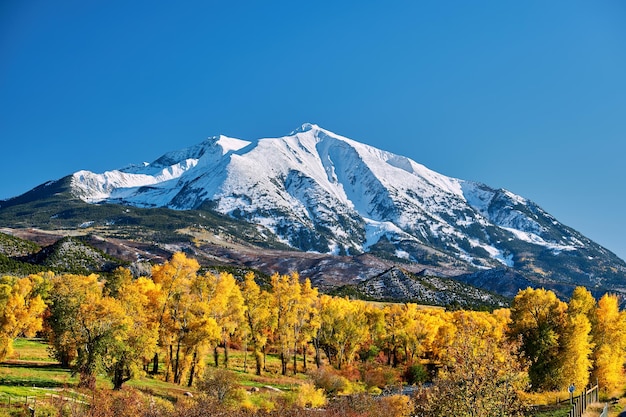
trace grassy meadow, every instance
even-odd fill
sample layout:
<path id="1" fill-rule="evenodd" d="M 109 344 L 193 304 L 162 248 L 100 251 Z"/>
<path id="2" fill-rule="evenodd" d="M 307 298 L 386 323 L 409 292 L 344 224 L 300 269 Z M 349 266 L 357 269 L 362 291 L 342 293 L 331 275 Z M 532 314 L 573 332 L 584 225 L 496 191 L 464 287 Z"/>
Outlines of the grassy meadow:
<path id="1" fill-rule="evenodd" d="M 90 392 L 76 388 L 79 381 L 78 375 L 73 375 L 71 370 L 63 368 L 50 357 L 47 342 L 40 339 L 17 338 L 14 344 L 14 354 L 9 358 L 0 364 L 0 416 L 22 416 L 26 405 L 40 404 L 60 399 L 89 403 L 91 399 Z M 306 374 L 300 373 L 294 376 L 281 376 L 280 371 L 281 367 L 279 358 L 275 355 L 267 355 L 267 372 L 262 376 L 253 375 L 253 358 L 248 355 L 247 362 L 248 372 L 244 372 L 245 354 L 240 350 L 229 350 L 229 369 L 237 374 L 237 386 L 249 393 L 247 400 L 255 408 L 263 407 L 270 403 L 278 396 L 288 395 L 296 390 L 308 378 Z M 189 393 L 196 394 L 196 389 L 162 381 L 162 375 L 152 376 L 146 375 L 126 383 L 125 387 L 136 389 L 154 397 L 170 402 L 175 402 L 185 397 Z M 111 390 L 112 385 L 108 377 L 100 375 L 97 380 L 97 388 L 101 390 Z M 207 358 L 207 367 L 213 366 L 214 358 L 212 352 Z M 220 349 L 219 360 L 223 367 L 223 350 Z M 298 363 L 299 372 L 303 371 L 301 358 Z M 309 366 L 314 369 L 312 361 Z"/>
<path id="2" fill-rule="evenodd" d="M 44 340 L 19 338 L 15 342 L 15 350 L 12 356 L 0 364 L 0 416 L 16 416 L 29 415 L 28 406 L 34 407 L 36 416 L 53 415 L 44 413 L 49 409 L 44 405 L 57 401 L 65 401 L 69 403 L 88 404 L 93 400 L 91 392 L 77 389 L 78 377 L 51 359 L 48 350 L 48 345 Z M 235 372 L 239 389 L 246 392 L 246 396 L 243 400 L 253 409 L 271 408 L 277 398 L 295 394 L 303 383 L 310 381 L 310 375 L 303 373 L 302 357 L 298 361 L 298 374 L 294 376 L 282 376 L 279 357 L 267 354 L 267 372 L 262 376 L 253 375 L 252 358 L 248 354 L 247 361 L 247 372 L 244 372 L 245 355 L 243 350 L 230 349 L 229 354 L 229 369 Z M 193 388 L 165 382 L 160 377 L 145 376 L 128 382 L 125 386 L 167 402 L 175 403 L 184 399 L 189 394 L 198 395 Z M 551 392 L 550 393 L 528 394 L 527 403 L 538 405 L 527 415 L 535 417 L 564 417 L 568 415 L 567 392 Z M 618 416 L 623 409 L 626 402 L 623 398 L 611 404 L 609 416 Z M 104 376 L 98 376 L 97 389 L 105 391 L 112 388 L 111 382 Z M 602 404 L 594 404 L 587 410 L 586 417 L 598 417 L 602 410 Z M 207 358 L 207 366 L 212 368 L 214 359 L 212 352 Z M 221 367 L 224 357 L 221 349 L 219 358 Z M 306 365 L 311 370 L 315 369 L 315 365 L 311 362 Z M 559 399 L 563 401 L 560 405 L 556 404 Z"/>

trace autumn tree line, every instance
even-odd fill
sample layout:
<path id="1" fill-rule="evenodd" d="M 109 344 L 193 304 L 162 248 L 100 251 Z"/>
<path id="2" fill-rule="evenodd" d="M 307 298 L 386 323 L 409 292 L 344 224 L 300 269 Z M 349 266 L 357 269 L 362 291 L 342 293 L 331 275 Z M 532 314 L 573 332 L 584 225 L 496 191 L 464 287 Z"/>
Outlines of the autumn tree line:
<path id="1" fill-rule="evenodd" d="M 609 391 L 623 387 L 626 356 L 626 313 L 620 310 L 617 296 L 607 294 L 597 300 L 583 287 L 576 288 L 568 302 L 560 301 L 552 291 L 530 288 L 520 291 L 509 308 L 486 312 L 422 308 L 414 304 L 378 304 L 324 295 L 295 273 L 285 275 L 273 274 L 267 287 L 259 286 L 252 272 L 239 282 L 229 273 L 200 272 L 199 262 L 177 252 L 170 260 L 153 268 L 150 276 L 134 278 L 127 269 L 119 268 L 105 280 L 93 275 L 40 273 L 22 277 L 5 275 L 0 280 L 0 361 L 11 355 L 13 338 L 40 334 L 49 340 L 52 355 L 61 363 L 79 373 L 81 386 L 94 387 L 96 374 L 107 372 L 116 390 L 132 378 L 144 373 L 161 374 L 166 381 L 192 386 L 208 365 L 229 368 L 230 346 L 238 346 L 244 353 L 244 371 L 261 375 L 266 369 L 266 354 L 276 354 L 280 359 L 282 374 L 310 371 L 307 367 L 329 364 L 336 368 L 374 361 L 397 368 L 428 364 L 437 370 L 437 387 L 425 396 L 440 391 L 447 396 L 471 396 L 472 384 L 478 374 L 500 390 L 561 390 L 572 383 L 581 388 L 592 382 Z M 430 402 L 440 408 L 453 401 Z M 460 386 L 469 391 L 458 393 Z M 455 393 L 445 391 L 454 386 Z"/>

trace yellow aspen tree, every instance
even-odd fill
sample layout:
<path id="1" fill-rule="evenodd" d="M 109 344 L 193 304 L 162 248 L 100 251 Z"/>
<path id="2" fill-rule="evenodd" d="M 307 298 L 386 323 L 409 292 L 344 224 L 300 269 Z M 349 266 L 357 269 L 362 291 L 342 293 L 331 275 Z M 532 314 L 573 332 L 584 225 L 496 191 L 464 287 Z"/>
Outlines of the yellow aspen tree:
<path id="1" fill-rule="evenodd" d="M 487 313 L 455 312 L 456 331 L 447 348 L 447 359 L 434 382 L 433 386 L 420 390 L 416 396 L 415 416 L 472 416 L 481 417 L 502 416 L 521 417 L 525 415 L 523 402 L 516 394 L 527 386 L 526 375 L 516 356 L 517 349 L 516 342 L 510 342 L 505 338 L 497 336 L 499 331 L 494 326 L 499 326 L 497 318 Z"/>
<path id="2" fill-rule="evenodd" d="M 437 309 L 430 309 L 426 311 L 430 316 L 432 321 L 432 326 L 436 326 L 437 330 L 436 335 L 430 346 L 426 345 L 424 353 L 434 359 L 442 362 L 447 360 L 448 351 L 447 347 L 451 344 L 454 339 L 456 332 L 456 328 L 453 322 L 452 313 L 450 312 Z"/>
<path id="3" fill-rule="evenodd" d="M 191 290 L 188 296 L 188 305 L 182 317 L 181 324 L 182 333 L 178 342 L 182 348 L 182 366 L 179 367 L 179 376 L 175 375 L 175 382 L 182 383 L 182 376 L 188 374 L 187 385 L 191 387 L 195 378 L 203 373 L 205 361 L 205 358 L 209 351 L 211 346 L 216 346 L 222 338 L 222 327 L 217 322 L 214 316 L 213 308 L 203 291 L 199 291 L 203 286 L 196 283 L 198 281 L 204 281 L 202 277 L 197 276 L 192 284 Z"/>
<path id="4" fill-rule="evenodd" d="M 357 300 L 352 301 L 346 298 L 335 298 L 322 295 L 320 298 L 321 304 L 320 315 L 321 323 L 320 330 L 323 337 L 321 343 L 325 348 L 328 359 L 335 357 L 337 366 L 340 370 L 344 363 L 349 364 L 362 343 L 366 341 L 368 337 L 368 333 L 367 318 L 365 314 L 366 308 L 364 302 Z"/>
<path id="5" fill-rule="evenodd" d="M 42 329 L 42 316 L 46 308 L 45 304 L 38 289 L 43 283 L 44 277 L 37 275 L 31 275 L 24 278 L 19 278 L 11 276 L 3 276 L 0 280 L 0 361 L 13 353 L 13 341 L 19 335 L 32 336 L 38 331 Z"/>
<path id="6" fill-rule="evenodd" d="M 267 340 L 268 335 L 272 330 L 275 324 L 273 315 L 271 311 L 271 299 L 269 294 L 265 291 L 256 283 L 254 273 L 247 273 L 241 286 L 241 292 L 245 309 L 245 320 L 247 327 L 247 336 L 252 349 L 256 367 L 256 374 L 260 376 L 263 368 L 263 353 Z"/>
<path id="7" fill-rule="evenodd" d="M 369 336 L 367 340 L 362 345 L 360 352 L 359 351 L 360 359 L 364 362 L 379 355 L 380 352 L 384 350 L 385 346 L 386 333 L 385 316 L 383 308 L 375 305 L 370 305 L 366 305 L 365 313 Z"/>
<path id="8" fill-rule="evenodd" d="M 274 342 L 279 352 L 281 363 L 281 371 L 282 375 L 286 375 L 290 349 L 296 341 L 294 337 L 293 330 L 297 320 L 297 311 L 301 296 L 301 288 L 299 282 L 299 277 L 297 273 L 293 273 L 289 275 L 281 275 L 276 273 L 270 278 L 271 288 L 272 310 L 276 319 L 276 327 L 274 331 Z"/>
<path id="9" fill-rule="evenodd" d="M 170 260 L 161 265 L 154 266 L 152 270 L 152 279 L 160 288 L 162 294 L 156 299 L 160 303 L 156 308 L 157 320 L 159 324 L 159 345 L 165 352 L 166 361 L 165 365 L 166 369 L 165 380 L 168 381 L 173 373 L 175 380 L 179 380 L 182 362 L 181 358 L 182 338 L 184 331 L 183 327 L 186 314 L 189 310 L 189 294 L 191 283 L 197 276 L 199 265 L 197 261 L 186 257 L 185 253 L 179 252 L 174 254 Z M 153 372 L 157 373 L 159 360 L 157 352 L 153 360 Z"/>
<path id="10" fill-rule="evenodd" d="M 426 351 L 431 350 L 436 337 L 442 324 L 438 316 L 432 314 L 433 309 L 421 309 L 415 304 L 409 303 L 402 306 L 402 312 L 398 333 L 400 343 L 404 350 L 405 359 L 408 365 L 412 365 L 415 360 L 421 357 Z"/>
<path id="11" fill-rule="evenodd" d="M 402 320 L 404 313 L 403 305 L 398 304 L 392 304 L 384 307 L 385 319 L 386 348 L 387 352 L 387 365 L 389 366 L 393 365 L 395 367 L 398 363 L 398 349 L 402 344 L 402 335 L 404 332 L 402 325 Z"/>
<path id="12" fill-rule="evenodd" d="M 205 357 L 208 353 L 211 346 L 215 346 L 221 340 L 221 330 L 215 318 L 213 307 L 210 303 L 211 299 L 207 291 L 206 280 L 201 276 L 193 275 L 188 282 L 188 286 L 181 287 L 170 304 L 168 322 L 172 327 L 171 338 L 172 342 L 166 356 L 166 363 L 170 363 L 174 383 L 182 384 L 184 376 L 188 375 L 187 384 L 191 386 L 195 377 L 203 370 Z"/>
<path id="13" fill-rule="evenodd" d="M 624 378 L 623 369 L 626 362 L 626 313 L 619 310 L 619 302 L 617 296 L 606 294 L 598 301 L 592 335 L 595 346 L 593 352 L 594 367 L 593 376 L 598 382 L 601 388 L 609 393 L 624 386 Z"/>
<path id="14" fill-rule="evenodd" d="M 415 309 L 413 319 L 408 330 L 408 334 L 410 335 L 408 349 L 408 359 L 410 365 L 414 360 L 424 357 L 427 352 L 432 352 L 433 346 L 443 324 L 441 319 L 438 315 L 434 314 L 432 309 Z"/>
<path id="15" fill-rule="evenodd" d="M 223 272 L 218 274 L 206 273 L 202 280 L 207 286 L 207 300 L 211 314 L 220 329 L 221 337 L 221 344 L 224 350 L 224 366 L 228 369 L 229 359 L 229 345 L 232 337 L 236 331 L 244 322 L 244 301 L 239 287 L 233 275 L 229 273 Z M 218 343 L 214 347 L 214 358 L 215 366 L 218 367 Z"/>
<path id="16" fill-rule="evenodd" d="M 476 349 L 485 349 L 487 341 L 500 343 L 505 337 L 501 330 L 500 323 L 496 316 L 486 312 L 460 310 L 452 313 L 454 325 L 458 332 L 462 334 L 455 336 L 472 339 L 468 345 Z M 464 330 L 472 328 L 471 332 Z M 493 353 L 497 355 L 497 350 Z"/>
<path id="17" fill-rule="evenodd" d="M 112 297 L 117 298 L 119 294 L 120 289 L 125 285 L 131 282 L 133 278 L 131 271 L 127 268 L 119 266 L 109 276 L 105 278 L 104 289 L 104 294 Z"/>
<path id="18" fill-rule="evenodd" d="M 132 325 L 132 319 L 126 314 L 122 305 L 119 301 L 111 297 L 104 296 L 93 291 L 80 306 L 72 331 L 78 347 L 78 353 L 76 361 L 76 367 L 80 374 L 80 386 L 94 388 L 96 372 L 102 368 L 106 368 L 106 361 L 110 353 L 117 344 L 123 344 L 126 336 L 126 332 Z"/>
<path id="19" fill-rule="evenodd" d="M 509 327 L 511 322 L 511 314 L 510 309 L 506 308 L 501 308 L 495 310 L 491 313 L 495 319 L 498 324 L 498 328 L 502 336 L 505 337 L 509 331 Z"/>
<path id="20" fill-rule="evenodd" d="M 297 351 L 299 346 L 301 348 L 303 357 L 303 371 L 307 372 L 307 350 L 309 341 L 312 339 L 320 325 L 318 305 L 318 298 L 319 296 L 317 288 L 313 288 L 308 278 L 301 284 L 300 300 L 296 310 L 296 318 L 293 329 L 294 339 L 293 364 L 293 373 L 297 374 Z"/>
<path id="21" fill-rule="evenodd" d="M 134 281 L 124 280 L 115 292 L 129 320 L 129 324 L 115 341 L 108 346 L 106 358 L 106 368 L 116 390 L 121 388 L 123 384 L 138 375 L 143 371 L 147 371 L 147 366 L 157 349 L 158 335 L 158 323 L 154 320 L 150 310 L 150 294 L 155 291 L 155 284 L 150 278 L 141 277 Z"/>
<path id="22" fill-rule="evenodd" d="M 401 324 L 401 329 L 400 337 L 402 346 L 404 349 L 405 362 L 411 366 L 416 356 L 420 354 L 421 342 L 427 335 L 427 322 L 418 320 L 418 308 L 416 304 L 408 303 L 403 306 L 403 313 L 400 318 Z"/>
<path id="23" fill-rule="evenodd" d="M 590 373 L 592 366 L 591 357 L 593 344 L 592 343 L 591 332 L 592 326 L 589 317 L 594 308 L 595 300 L 589 291 L 582 287 L 577 287 L 574 291 L 569 301 L 568 305 L 567 320 L 561 343 L 562 347 L 563 367 L 563 383 L 568 385 L 572 384 L 576 387 L 584 388 L 589 382 Z"/>
<path id="24" fill-rule="evenodd" d="M 48 339 L 52 349 L 54 357 L 65 367 L 69 367 L 77 357 L 79 345 L 75 332 L 76 320 L 79 315 L 81 305 L 102 294 L 102 289 L 97 276 L 93 274 L 88 276 L 82 275 L 64 274 L 55 276 L 51 279 L 52 287 L 49 297 L 49 306 L 46 321 Z"/>
<path id="25" fill-rule="evenodd" d="M 592 322 L 594 316 L 597 303 L 593 296 L 586 288 L 582 286 L 577 286 L 574 290 L 568 304 L 568 314 L 571 315 L 584 314 Z"/>

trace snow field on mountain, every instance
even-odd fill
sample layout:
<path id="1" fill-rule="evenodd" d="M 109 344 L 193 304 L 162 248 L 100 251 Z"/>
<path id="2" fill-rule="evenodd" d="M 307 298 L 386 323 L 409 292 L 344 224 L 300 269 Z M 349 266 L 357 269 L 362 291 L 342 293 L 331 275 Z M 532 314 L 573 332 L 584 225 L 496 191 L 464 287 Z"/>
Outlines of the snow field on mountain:
<path id="1" fill-rule="evenodd" d="M 75 194 L 88 203 L 111 202 L 146 207 L 167 207 L 181 210 L 197 208 L 205 201 L 211 201 L 218 212 L 247 220 L 269 229 L 282 242 L 295 246 L 306 230 L 308 241 L 325 229 L 330 232 L 325 239 L 328 252 L 339 253 L 341 248 L 352 248 L 366 252 L 384 236 L 390 242 L 411 241 L 417 244 L 434 245 L 437 249 L 459 256 L 468 262 L 486 267 L 495 263 L 513 267 L 513 255 L 502 238 L 492 235 L 494 226 L 515 239 L 558 252 L 576 250 L 572 236 L 563 236 L 561 242 L 549 241 L 546 226 L 553 219 L 525 199 L 505 190 L 494 190 L 485 185 L 453 178 L 437 173 L 408 158 L 377 149 L 310 124 L 305 124 L 288 136 L 250 141 L 222 136 L 212 137 L 197 145 L 165 154 L 152 163 L 96 174 L 84 170 L 73 174 L 72 184 Z M 412 259 L 413 255 L 398 247 L 395 253 L 399 258 Z"/>

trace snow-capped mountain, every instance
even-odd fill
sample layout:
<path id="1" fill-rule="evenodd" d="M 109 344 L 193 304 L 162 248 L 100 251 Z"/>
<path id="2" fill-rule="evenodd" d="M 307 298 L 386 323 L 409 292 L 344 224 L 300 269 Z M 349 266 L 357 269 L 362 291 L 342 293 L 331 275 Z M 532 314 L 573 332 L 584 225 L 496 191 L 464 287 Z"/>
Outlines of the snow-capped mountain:
<path id="1" fill-rule="evenodd" d="M 208 207 L 219 212 L 264 227 L 290 246 L 306 251 L 340 254 L 371 253 L 429 265 L 459 265 L 480 270 L 504 266 L 529 273 L 542 281 L 577 282 L 571 275 L 572 269 L 590 285 L 601 285 L 603 271 L 623 277 L 626 270 L 624 262 L 608 251 L 557 220 L 534 203 L 508 191 L 439 174 L 408 158 L 378 149 L 336 134 L 313 124 L 305 124 L 287 136 L 249 141 L 223 136 L 212 137 L 193 147 L 165 154 L 154 162 L 99 174 L 87 171 L 75 172 L 71 178 L 72 193 L 87 203 L 110 203 L 142 207 L 164 207 L 180 210 Z"/>

